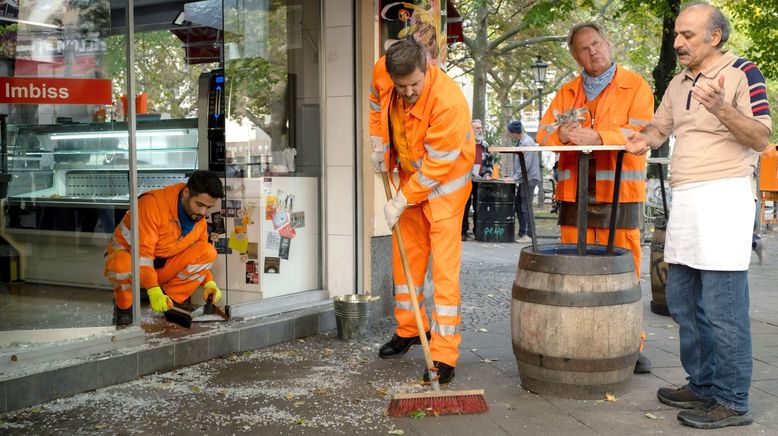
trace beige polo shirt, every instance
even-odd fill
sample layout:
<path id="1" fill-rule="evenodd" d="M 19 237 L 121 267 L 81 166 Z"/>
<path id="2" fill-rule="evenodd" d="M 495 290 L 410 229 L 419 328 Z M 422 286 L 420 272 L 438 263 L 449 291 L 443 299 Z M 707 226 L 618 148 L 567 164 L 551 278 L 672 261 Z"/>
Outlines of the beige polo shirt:
<path id="1" fill-rule="evenodd" d="M 674 134 L 676 138 L 671 161 L 671 186 L 678 186 L 689 183 L 735 177 L 743 177 L 753 173 L 759 155 L 749 147 L 738 142 L 733 134 L 690 93 L 694 84 L 718 83 L 718 77 L 724 74 L 724 99 L 745 116 L 756 120 L 771 129 L 771 120 L 764 79 L 761 73 L 753 63 L 735 56 L 730 52 L 725 52 L 713 66 L 694 77 L 688 68 L 677 75 L 670 82 L 652 122 L 665 137 Z"/>

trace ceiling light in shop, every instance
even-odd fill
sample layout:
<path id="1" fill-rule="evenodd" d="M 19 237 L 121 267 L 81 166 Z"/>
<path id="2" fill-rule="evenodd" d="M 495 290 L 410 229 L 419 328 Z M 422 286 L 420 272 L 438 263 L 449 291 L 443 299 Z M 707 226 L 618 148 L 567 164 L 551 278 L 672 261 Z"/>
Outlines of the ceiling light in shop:
<path id="1" fill-rule="evenodd" d="M 128 138 L 128 131 L 121 132 L 117 131 L 115 132 L 76 133 L 72 134 L 55 134 L 50 136 L 51 141 L 64 140 L 87 139 L 121 138 Z M 180 136 L 185 135 L 185 132 L 179 131 L 145 131 L 143 132 L 137 132 L 136 137 L 153 137 L 176 136 Z"/>

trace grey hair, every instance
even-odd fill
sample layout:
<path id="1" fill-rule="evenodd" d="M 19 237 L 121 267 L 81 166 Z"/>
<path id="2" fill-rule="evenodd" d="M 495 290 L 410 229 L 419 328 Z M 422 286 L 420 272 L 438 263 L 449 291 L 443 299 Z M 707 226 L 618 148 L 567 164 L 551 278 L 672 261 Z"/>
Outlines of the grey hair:
<path id="1" fill-rule="evenodd" d="M 721 49 L 728 40 L 731 32 L 731 26 L 728 19 L 719 8 L 704 1 L 694 1 L 683 6 L 680 11 L 681 12 L 694 7 L 705 7 L 710 10 L 711 14 L 707 24 L 705 39 L 707 43 L 712 37 L 712 33 L 717 29 L 721 29 L 721 38 L 719 42 L 716 46 L 717 49 Z"/>
<path id="2" fill-rule="evenodd" d="M 472 119 L 471 122 L 471 124 L 478 123 L 482 125 L 483 127 L 483 123 L 482 120 L 478 119 Z"/>
<path id="3" fill-rule="evenodd" d="M 607 34 L 602 26 L 595 22 L 591 21 L 580 23 L 573 26 L 570 30 L 567 37 L 567 45 L 568 49 L 572 54 L 572 42 L 576 34 L 581 30 L 588 28 L 594 29 L 600 36 L 604 41 L 609 41 Z"/>

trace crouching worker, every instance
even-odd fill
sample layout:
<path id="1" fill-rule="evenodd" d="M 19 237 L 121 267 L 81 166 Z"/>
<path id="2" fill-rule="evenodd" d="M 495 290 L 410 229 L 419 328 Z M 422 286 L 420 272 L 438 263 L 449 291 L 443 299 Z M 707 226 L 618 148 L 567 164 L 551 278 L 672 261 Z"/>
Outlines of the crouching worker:
<path id="1" fill-rule="evenodd" d="M 217 174 L 207 171 L 195 171 L 185 184 L 180 183 L 143 193 L 138 200 L 140 287 L 146 289 L 153 310 L 162 313 L 185 302 L 199 286 L 204 285 L 203 299 L 212 295 L 214 304 L 221 298 L 221 291 L 213 280 L 211 267 L 217 256 L 216 250 L 208 241 L 207 223 L 203 219 L 208 209 L 224 196 L 223 186 Z M 126 325 L 132 323 L 132 301 L 130 236 L 131 234 L 129 211 L 116 228 L 107 248 L 104 274 L 112 284 L 115 300 L 115 325 Z"/>

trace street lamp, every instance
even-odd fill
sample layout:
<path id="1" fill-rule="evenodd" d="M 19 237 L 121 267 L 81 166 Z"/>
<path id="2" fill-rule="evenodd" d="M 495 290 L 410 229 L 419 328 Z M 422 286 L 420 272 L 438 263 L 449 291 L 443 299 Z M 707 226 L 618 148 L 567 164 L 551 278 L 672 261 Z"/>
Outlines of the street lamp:
<path id="1" fill-rule="evenodd" d="M 542 93 L 546 79 L 546 75 L 548 67 L 547 63 L 543 61 L 540 55 L 537 55 L 537 58 L 531 66 L 532 71 L 535 83 L 538 93 L 538 133 L 541 125 L 540 123 L 543 115 Z M 538 203 L 541 207 L 544 205 L 543 171 L 542 160 L 542 156 L 539 160 L 540 180 L 539 186 Z"/>

